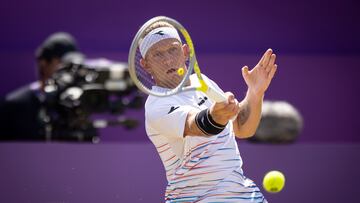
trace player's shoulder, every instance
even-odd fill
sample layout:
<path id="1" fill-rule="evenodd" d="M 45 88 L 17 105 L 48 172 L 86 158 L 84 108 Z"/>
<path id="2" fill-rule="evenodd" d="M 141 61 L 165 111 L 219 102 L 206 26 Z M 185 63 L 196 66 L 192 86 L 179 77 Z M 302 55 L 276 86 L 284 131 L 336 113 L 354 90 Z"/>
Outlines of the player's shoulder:
<path id="1" fill-rule="evenodd" d="M 158 118 L 168 114 L 168 113 L 173 111 L 180 107 L 179 101 L 173 98 L 177 96 L 175 95 L 164 97 L 158 97 L 150 95 L 147 99 L 145 103 L 145 117 L 148 119 Z"/>
<path id="2" fill-rule="evenodd" d="M 173 96 L 160 97 L 151 95 L 149 95 L 146 100 L 145 105 L 145 107 L 150 107 L 156 105 L 160 105 L 174 102 L 176 100 L 173 97 Z"/>
<path id="3" fill-rule="evenodd" d="M 159 97 L 151 95 L 149 95 L 145 103 L 145 111 L 148 112 L 155 111 L 164 108 L 168 108 L 166 107 L 172 106 L 177 103 L 178 103 L 178 100 L 175 98 L 177 95 L 168 96 L 164 97 Z"/>

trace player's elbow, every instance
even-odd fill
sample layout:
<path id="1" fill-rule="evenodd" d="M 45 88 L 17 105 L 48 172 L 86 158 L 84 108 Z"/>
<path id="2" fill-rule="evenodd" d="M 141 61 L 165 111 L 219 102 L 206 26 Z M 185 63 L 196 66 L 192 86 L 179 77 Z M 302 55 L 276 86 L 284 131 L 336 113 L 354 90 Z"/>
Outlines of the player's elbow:
<path id="1" fill-rule="evenodd" d="M 249 130 L 247 131 L 240 131 L 236 133 L 235 134 L 236 137 L 242 139 L 250 138 L 250 137 L 254 136 L 256 131 Z"/>

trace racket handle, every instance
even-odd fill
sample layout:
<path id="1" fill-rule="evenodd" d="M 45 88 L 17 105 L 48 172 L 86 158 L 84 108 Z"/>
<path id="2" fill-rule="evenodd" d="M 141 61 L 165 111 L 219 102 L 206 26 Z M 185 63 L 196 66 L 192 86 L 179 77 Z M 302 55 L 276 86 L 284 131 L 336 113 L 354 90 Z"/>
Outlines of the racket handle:
<path id="1" fill-rule="evenodd" d="M 219 102 L 223 102 L 227 100 L 227 98 L 226 98 L 224 93 L 210 87 L 209 86 L 206 92 L 206 95 L 212 100 L 218 103 Z"/>

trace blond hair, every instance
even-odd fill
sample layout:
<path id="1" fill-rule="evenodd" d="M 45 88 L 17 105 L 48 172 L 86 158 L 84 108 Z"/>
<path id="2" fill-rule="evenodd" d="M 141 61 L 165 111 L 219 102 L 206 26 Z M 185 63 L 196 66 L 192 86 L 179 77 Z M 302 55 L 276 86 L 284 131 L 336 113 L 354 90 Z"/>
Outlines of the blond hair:
<path id="1" fill-rule="evenodd" d="M 169 27 L 174 28 L 174 26 L 167 22 L 163 21 L 158 21 L 152 24 L 146 29 L 144 33 L 145 33 L 144 36 L 145 36 L 153 30 L 157 28 L 164 27 Z"/>
<path id="2" fill-rule="evenodd" d="M 142 38 L 140 38 L 139 42 L 139 46 L 143 40 L 147 34 L 148 34 L 153 30 L 157 28 L 164 27 L 168 27 L 175 28 L 174 26 L 169 23 L 165 21 L 158 21 L 154 23 L 149 26 L 144 32 L 144 34 Z"/>

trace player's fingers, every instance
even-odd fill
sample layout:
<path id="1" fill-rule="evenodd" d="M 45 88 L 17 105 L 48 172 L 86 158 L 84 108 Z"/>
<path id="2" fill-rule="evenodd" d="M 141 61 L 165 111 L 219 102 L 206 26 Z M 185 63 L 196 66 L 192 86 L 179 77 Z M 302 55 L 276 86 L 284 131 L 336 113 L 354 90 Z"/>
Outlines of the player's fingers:
<path id="1" fill-rule="evenodd" d="M 235 103 L 236 107 L 234 113 L 234 115 L 236 115 L 240 112 L 240 108 L 238 100 L 235 98 Z"/>
<path id="2" fill-rule="evenodd" d="M 226 116 L 231 117 L 237 112 L 237 106 L 234 102 L 233 104 L 230 104 L 226 106 L 223 110 L 223 114 Z"/>
<path id="3" fill-rule="evenodd" d="M 214 111 L 220 111 L 225 108 L 226 108 L 227 104 L 228 106 L 228 101 L 227 100 L 223 102 L 217 102 L 212 105 L 214 105 L 213 108 Z"/>
<path id="4" fill-rule="evenodd" d="M 268 77 L 270 80 L 273 78 L 277 70 L 277 64 L 275 64 L 272 69 L 271 69 L 269 74 Z"/>
<path id="5" fill-rule="evenodd" d="M 233 117 L 233 116 L 238 114 L 239 112 L 240 107 L 239 107 L 237 99 L 234 104 L 234 107 L 231 112 L 231 117 Z"/>
<path id="6" fill-rule="evenodd" d="M 271 54 L 270 58 L 269 63 L 266 67 L 266 71 L 269 72 L 274 65 L 276 59 L 276 55 L 275 54 Z"/>
<path id="7" fill-rule="evenodd" d="M 234 103 L 235 96 L 234 95 L 232 92 L 226 92 L 225 95 L 227 99 L 228 103 L 228 104 L 233 103 Z"/>
<path id="8" fill-rule="evenodd" d="M 234 100 L 236 105 L 238 105 L 238 103 L 239 103 L 237 99 L 235 98 Z"/>
<path id="9" fill-rule="evenodd" d="M 268 49 L 264 54 L 262 61 L 260 64 L 261 67 L 266 67 L 268 64 L 270 60 L 270 56 L 272 55 L 272 49 Z"/>
<path id="10" fill-rule="evenodd" d="M 228 104 L 228 105 L 220 107 L 219 105 L 217 109 L 216 106 L 214 106 L 215 108 L 211 110 L 210 109 L 210 114 L 213 115 L 217 115 L 222 117 L 223 118 L 230 119 L 234 113 L 235 110 L 236 112 L 236 109 L 235 104 Z"/>
<path id="11" fill-rule="evenodd" d="M 266 53 L 266 51 L 262 56 L 258 63 L 258 65 L 260 65 L 261 66 L 264 60 Z"/>
<path id="12" fill-rule="evenodd" d="M 242 74 L 244 79 L 248 77 L 249 73 L 249 70 L 247 66 L 244 66 L 242 69 Z"/>

